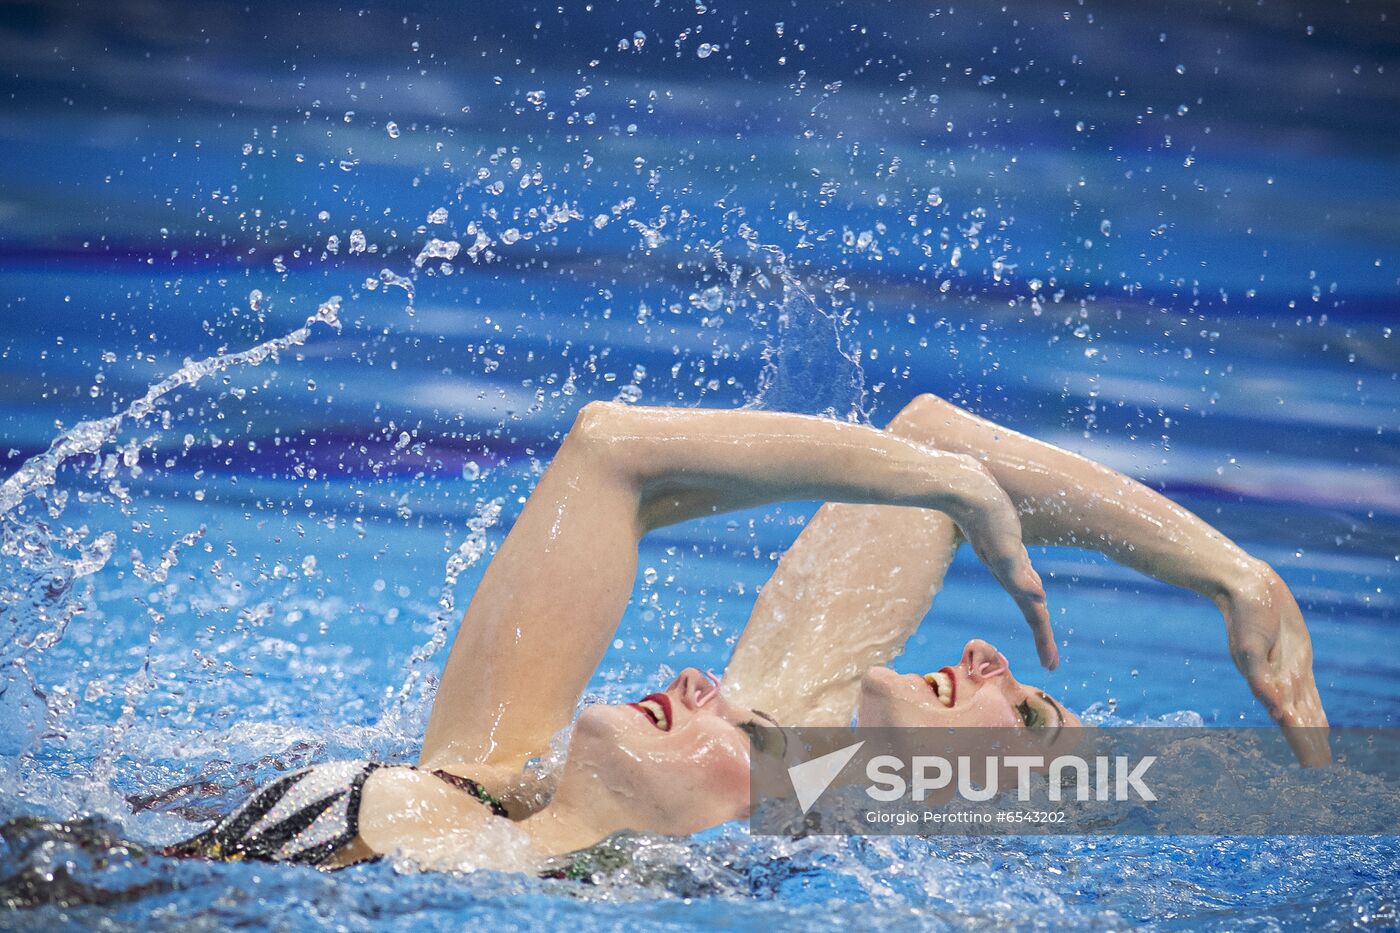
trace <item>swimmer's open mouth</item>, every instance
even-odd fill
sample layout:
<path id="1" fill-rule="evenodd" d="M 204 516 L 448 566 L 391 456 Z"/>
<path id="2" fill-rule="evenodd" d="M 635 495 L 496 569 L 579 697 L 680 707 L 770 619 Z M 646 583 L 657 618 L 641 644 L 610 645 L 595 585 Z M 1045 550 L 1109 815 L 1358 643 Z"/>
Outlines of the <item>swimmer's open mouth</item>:
<path id="1" fill-rule="evenodd" d="M 946 707 L 953 707 L 956 697 L 956 681 L 952 667 L 945 667 L 937 671 L 924 675 L 924 680 L 929 684 L 938 700 Z"/>
<path id="2" fill-rule="evenodd" d="M 663 731 L 669 731 L 672 723 L 672 715 L 671 701 L 665 693 L 653 693 L 639 701 L 628 705 L 646 715 L 653 725 Z"/>

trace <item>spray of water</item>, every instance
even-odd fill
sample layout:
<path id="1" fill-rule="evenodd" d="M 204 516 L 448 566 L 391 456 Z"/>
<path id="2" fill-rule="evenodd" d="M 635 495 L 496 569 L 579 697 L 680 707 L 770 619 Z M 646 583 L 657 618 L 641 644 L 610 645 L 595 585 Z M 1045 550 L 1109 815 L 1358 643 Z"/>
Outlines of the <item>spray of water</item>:
<path id="1" fill-rule="evenodd" d="M 45 724 L 40 736 L 59 732 L 70 700 L 49 696 L 31 675 L 28 662 L 60 641 L 72 620 L 89 606 L 90 578 L 107 565 L 114 552 L 118 537 L 110 530 L 92 536 L 86 527 L 53 529 L 52 524 L 62 517 L 68 495 L 53 489 L 64 465 L 86 456 L 94 458 L 93 473 L 115 482 L 118 463 L 135 472 L 143 445 L 135 442 L 124 446 L 118 456 L 102 456 L 103 449 L 115 443 L 125 425 L 139 423 L 158 410 L 163 399 L 176 390 L 232 368 L 258 366 L 287 349 L 305 344 L 318 324 L 339 329 L 340 297 L 331 297 L 295 330 L 240 351 L 187 361 L 174 372 L 150 386 L 143 395 L 109 417 L 82 421 L 60 433 L 44 452 L 27 459 L 0 487 L 0 556 L 7 571 L 0 583 L 0 632 L 9 648 L 4 663 L 20 672 L 33 694 L 43 705 Z M 127 686 L 122 720 L 129 720 L 140 685 L 147 681 L 151 647 L 156 643 L 162 614 L 151 606 L 152 630 L 142 668 Z M 138 578 L 163 579 L 177 558 L 174 544 L 153 569 L 137 561 L 132 567 Z"/>
<path id="2" fill-rule="evenodd" d="M 754 266 L 746 276 L 740 262 L 727 257 L 719 244 L 709 244 L 708 251 L 716 267 L 728 276 L 732 287 L 743 289 L 753 301 L 757 311 L 772 310 L 766 344 L 762 352 L 763 366 L 747 407 L 813 414 L 857 422 L 868 422 L 870 415 L 868 394 L 858 349 L 852 348 L 848 332 L 853 322 L 823 307 L 781 246 L 767 242 L 749 223 L 740 222 L 736 231 Z M 763 297 L 777 279 L 779 298 L 770 302 Z"/>
<path id="3" fill-rule="evenodd" d="M 502 503 L 499 499 L 488 503 L 479 513 L 468 520 L 469 534 L 447 560 L 438 608 L 430 623 L 428 639 L 414 650 L 407 662 L 404 679 L 398 690 L 388 694 L 378 725 L 379 730 L 391 736 L 418 735 L 418 721 L 425 713 L 436 687 L 435 678 L 425 672 L 424 666 L 446 643 L 449 631 L 458 614 L 455 601 L 455 586 L 462 573 L 479 562 L 488 547 L 487 531 L 499 521 Z M 426 678 L 427 693 L 417 705 L 411 703 L 415 688 Z"/>

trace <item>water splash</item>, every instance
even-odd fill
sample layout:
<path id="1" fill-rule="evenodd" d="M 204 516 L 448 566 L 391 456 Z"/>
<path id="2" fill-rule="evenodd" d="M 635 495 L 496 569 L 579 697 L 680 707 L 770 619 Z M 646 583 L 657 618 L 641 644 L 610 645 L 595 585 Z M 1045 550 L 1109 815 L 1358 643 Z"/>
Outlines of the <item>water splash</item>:
<path id="1" fill-rule="evenodd" d="M 114 415 L 105 418 L 82 421 L 57 436 L 45 452 L 28 459 L 0 487 L 0 522 L 8 519 L 27 497 L 54 483 L 59 468 L 75 456 L 95 453 L 115 439 L 122 425 L 128 421 L 141 419 L 153 412 L 161 398 L 180 387 L 194 384 L 206 377 L 237 366 L 257 366 L 281 351 L 305 343 L 315 325 L 325 324 L 339 330 L 340 296 L 334 296 L 319 306 L 302 326 L 283 336 L 266 341 L 240 352 L 217 355 L 197 361 L 187 360 L 181 367 L 161 381 L 150 386 L 145 394 Z"/>
<path id="2" fill-rule="evenodd" d="M 756 266 L 746 274 L 738 262 L 727 257 L 718 243 L 707 247 L 716 266 L 729 277 L 732 285 L 745 290 L 759 312 L 773 312 L 770 319 L 755 321 L 767 325 L 766 341 L 761 353 L 763 365 L 747 407 L 820 415 L 855 422 L 868 422 L 870 415 L 868 393 L 858 351 L 850 347 L 851 318 L 823 308 L 781 246 L 763 241 L 754 228 L 741 221 L 736 232 Z M 776 278 L 780 296 L 775 300 L 764 300 Z M 713 293 L 709 289 L 701 295 L 700 307 L 706 307 L 704 297 Z"/>
<path id="3" fill-rule="evenodd" d="M 0 585 L 0 634 L 10 649 L 2 663 L 22 673 L 32 695 L 42 703 L 43 728 L 29 739 L 33 741 L 49 734 L 61 734 L 63 717 L 73 700 L 44 691 L 29 671 L 28 658 L 46 651 L 62 639 L 71 621 L 90 607 L 90 587 L 74 588 L 106 567 L 116 548 L 117 534 L 109 530 L 93 535 L 86 526 L 53 528 L 51 523 L 61 518 L 68 501 L 67 492 L 53 490 L 63 466 L 83 456 L 93 456 L 92 474 L 108 482 L 108 490 L 122 503 L 130 497 L 116 479 L 121 467 L 138 476 L 141 449 L 154 443 L 154 437 L 125 444 L 117 455 L 101 456 L 103 449 L 116 441 L 125 424 L 138 423 L 158 410 L 165 395 L 235 367 L 258 366 L 286 349 L 305 344 L 318 324 L 339 330 L 340 296 L 323 302 L 300 328 L 241 351 L 187 361 L 173 373 L 148 387 L 147 392 L 110 417 L 81 421 L 53 438 L 47 450 L 26 460 L 0 487 L 0 553 L 6 571 Z M 153 570 L 137 559 L 132 568 L 137 577 L 161 581 L 175 561 L 176 544 L 171 547 Z M 128 683 L 128 704 L 135 702 L 129 692 L 145 681 L 151 648 L 158 637 L 159 611 L 150 605 L 153 627 L 138 680 Z"/>
<path id="4" fill-rule="evenodd" d="M 499 521 L 503 502 L 498 499 L 488 503 L 468 521 L 469 534 L 447 560 L 437 610 L 429 624 L 429 638 L 416 649 L 406 663 L 404 679 L 398 690 L 388 695 L 377 728 L 389 736 L 406 736 L 416 739 L 421 733 L 419 720 L 424 719 L 436 688 L 436 678 L 427 675 L 425 695 L 417 705 L 411 704 L 415 688 L 426 678 L 424 666 L 446 643 L 449 630 L 458 617 L 455 600 L 455 586 L 462 573 L 480 561 L 488 547 L 487 531 Z"/>
<path id="5" fill-rule="evenodd" d="M 869 410 L 863 369 L 857 357 L 845 347 L 840 322 L 837 316 L 824 310 L 801 281 L 784 270 L 782 277 L 782 297 L 775 335 L 762 352 L 764 363 L 750 407 L 820 415 L 856 422 L 868 422 Z"/>

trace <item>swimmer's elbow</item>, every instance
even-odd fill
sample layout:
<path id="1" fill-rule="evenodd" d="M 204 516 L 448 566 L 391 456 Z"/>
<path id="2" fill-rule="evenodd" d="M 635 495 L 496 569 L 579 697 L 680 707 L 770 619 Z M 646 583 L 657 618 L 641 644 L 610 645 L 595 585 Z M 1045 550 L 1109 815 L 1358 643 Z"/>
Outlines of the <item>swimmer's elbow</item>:
<path id="1" fill-rule="evenodd" d="M 562 459 L 598 467 L 614 467 L 625 465 L 627 457 L 625 440 L 627 433 L 623 423 L 633 414 L 626 406 L 610 402 L 594 401 L 586 404 L 579 411 L 559 450 L 556 460 Z"/>
<path id="2" fill-rule="evenodd" d="M 580 409 L 568 434 L 567 438 L 590 444 L 599 443 L 607 444 L 616 439 L 619 424 L 627 410 L 625 406 L 615 402 L 590 401 Z"/>
<path id="3" fill-rule="evenodd" d="M 621 435 L 621 422 L 626 413 L 626 407 L 612 402 L 593 401 L 584 405 L 578 413 L 562 444 L 560 453 L 570 452 L 576 454 L 586 452 L 592 456 L 607 456 L 613 452 Z"/>

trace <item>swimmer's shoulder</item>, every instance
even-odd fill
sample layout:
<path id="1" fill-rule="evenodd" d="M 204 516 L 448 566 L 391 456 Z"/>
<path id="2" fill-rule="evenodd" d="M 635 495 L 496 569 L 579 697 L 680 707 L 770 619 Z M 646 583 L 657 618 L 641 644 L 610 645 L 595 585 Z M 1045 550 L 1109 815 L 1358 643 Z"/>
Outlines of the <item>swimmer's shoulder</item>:
<path id="1" fill-rule="evenodd" d="M 401 854 L 415 859 L 415 854 L 432 848 L 447 835 L 457 831 L 483 825 L 498 818 L 477 799 L 429 772 L 406 766 L 379 767 L 367 778 L 362 791 L 359 813 L 359 840 L 377 855 Z"/>

